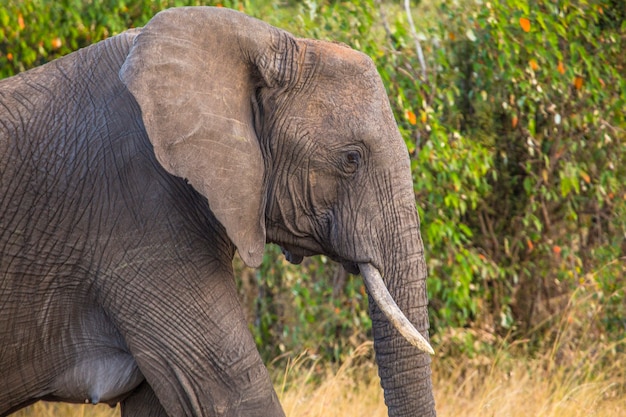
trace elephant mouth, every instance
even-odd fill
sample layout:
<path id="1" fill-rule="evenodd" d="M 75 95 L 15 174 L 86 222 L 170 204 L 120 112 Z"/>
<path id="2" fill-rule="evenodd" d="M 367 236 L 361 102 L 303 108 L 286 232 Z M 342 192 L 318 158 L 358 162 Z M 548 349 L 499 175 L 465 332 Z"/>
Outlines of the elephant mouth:
<path id="1" fill-rule="evenodd" d="M 289 250 L 282 246 L 280 246 L 281 250 L 287 261 L 295 265 L 299 265 L 302 261 L 304 257 L 305 256 L 300 254 L 296 254 L 291 250 Z"/>
<path id="2" fill-rule="evenodd" d="M 287 261 L 295 265 L 301 264 L 305 256 L 311 256 L 315 253 L 309 253 L 305 250 L 297 248 L 280 245 L 281 250 Z M 359 275 L 360 271 L 358 263 L 364 263 L 362 262 L 351 261 L 338 256 L 334 254 L 327 254 L 328 257 L 334 261 L 342 265 L 345 270 L 349 273 L 355 275 Z"/>
<path id="3" fill-rule="evenodd" d="M 357 263 L 356 262 L 344 261 L 339 261 L 345 270 L 349 273 L 354 275 L 358 275 L 360 272 L 360 270 Z"/>

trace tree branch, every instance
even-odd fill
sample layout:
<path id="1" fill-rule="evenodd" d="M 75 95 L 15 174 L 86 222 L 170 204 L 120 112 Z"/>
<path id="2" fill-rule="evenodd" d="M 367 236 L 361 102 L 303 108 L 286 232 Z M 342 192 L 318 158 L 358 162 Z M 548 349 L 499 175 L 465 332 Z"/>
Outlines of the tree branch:
<path id="1" fill-rule="evenodd" d="M 428 82 L 427 75 L 427 70 L 422 48 L 421 47 L 412 17 L 410 6 L 410 0 L 404 0 L 404 6 L 408 21 L 415 44 L 417 55 L 421 66 L 422 72 L 422 76 L 425 82 Z"/>

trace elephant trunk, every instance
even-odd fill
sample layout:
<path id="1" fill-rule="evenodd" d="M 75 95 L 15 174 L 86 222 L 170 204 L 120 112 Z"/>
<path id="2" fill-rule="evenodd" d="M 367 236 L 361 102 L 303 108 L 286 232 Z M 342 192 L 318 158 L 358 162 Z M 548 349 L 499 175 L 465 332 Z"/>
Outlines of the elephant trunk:
<path id="1" fill-rule="evenodd" d="M 374 344 L 380 376 L 390 417 L 429 416 L 436 416 L 432 387 L 430 366 L 432 349 L 428 341 L 428 319 L 426 285 L 426 269 L 421 238 L 419 234 L 419 220 L 415 229 L 414 225 L 409 233 L 395 235 L 411 238 L 395 242 L 380 264 L 382 275 L 370 264 L 359 265 L 367 287 L 370 298 L 370 314 L 373 324 Z"/>

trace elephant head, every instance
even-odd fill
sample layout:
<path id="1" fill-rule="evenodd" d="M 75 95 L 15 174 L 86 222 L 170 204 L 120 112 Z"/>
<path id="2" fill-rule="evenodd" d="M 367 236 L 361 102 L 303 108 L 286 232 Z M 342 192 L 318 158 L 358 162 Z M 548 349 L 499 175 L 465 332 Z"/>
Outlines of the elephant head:
<path id="1" fill-rule="evenodd" d="M 288 33 L 234 11 L 208 8 L 181 8 L 161 12 L 139 33 L 119 75 L 141 108 L 143 122 L 159 162 L 169 173 L 185 178 L 203 196 L 247 265 L 259 266 L 266 241 L 280 245 L 291 262 L 298 263 L 305 255 L 326 254 L 352 272 L 361 272 L 367 284 L 379 371 L 390 416 L 435 415 L 430 376 L 427 335 L 428 321 L 425 282 L 426 268 L 414 197 L 409 156 L 396 125 L 382 82 L 372 61 L 366 56 L 340 44 L 295 38 Z"/>

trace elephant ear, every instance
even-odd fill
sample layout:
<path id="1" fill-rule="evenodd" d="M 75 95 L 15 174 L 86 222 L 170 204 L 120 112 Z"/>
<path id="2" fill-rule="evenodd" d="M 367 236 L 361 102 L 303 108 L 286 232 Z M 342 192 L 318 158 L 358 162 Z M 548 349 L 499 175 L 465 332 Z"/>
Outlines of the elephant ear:
<path id="1" fill-rule="evenodd" d="M 158 14 L 141 30 L 120 72 L 120 77 L 140 106 L 144 124 L 158 161 L 171 174 L 187 179 L 194 188 L 207 198 L 211 210 L 221 223 L 247 265 L 255 267 L 261 264 L 265 240 L 265 203 L 264 162 L 256 132 L 252 101 L 258 87 L 275 87 L 281 83 L 281 67 L 289 53 L 285 50 L 293 39 L 289 34 L 235 11 L 208 7 L 189 7 L 167 10 Z"/>

